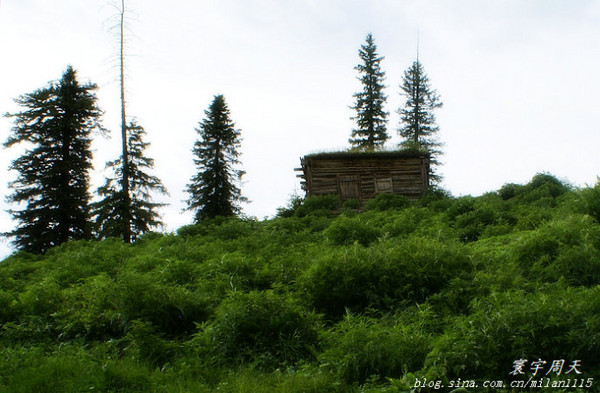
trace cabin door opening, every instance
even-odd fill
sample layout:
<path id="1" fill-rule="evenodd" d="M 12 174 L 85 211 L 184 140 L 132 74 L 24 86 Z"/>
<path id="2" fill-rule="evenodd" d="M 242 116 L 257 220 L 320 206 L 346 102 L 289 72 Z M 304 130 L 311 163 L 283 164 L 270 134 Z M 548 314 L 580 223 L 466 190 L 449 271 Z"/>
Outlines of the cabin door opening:
<path id="1" fill-rule="evenodd" d="M 340 191 L 340 196 L 342 201 L 350 200 L 351 199 L 360 200 L 360 191 L 359 182 L 356 177 L 341 177 L 339 181 Z"/>

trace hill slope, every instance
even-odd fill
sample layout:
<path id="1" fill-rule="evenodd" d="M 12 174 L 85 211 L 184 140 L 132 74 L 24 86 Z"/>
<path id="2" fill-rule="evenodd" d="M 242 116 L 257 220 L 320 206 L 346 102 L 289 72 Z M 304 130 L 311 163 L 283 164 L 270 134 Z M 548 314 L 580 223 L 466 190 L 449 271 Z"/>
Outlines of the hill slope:
<path id="1" fill-rule="evenodd" d="M 115 240 L 70 242 L 41 256 L 17 253 L 0 263 L 0 391 L 13 392 L 398 392 L 425 385 L 424 391 L 465 387 L 471 391 L 503 391 L 527 381 L 565 387 L 569 391 L 594 391 L 600 371 L 600 229 L 600 187 L 573 190 L 549 175 L 536 175 L 528 185 L 506 185 L 497 192 L 475 197 L 431 196 L 415 204 L 388 194 L 368 203 L 365 213 L 337 207 L 333 198 L 310 199 L 292 209 L 282 209 L 280 218 L 260 222 L 253 220 L 215 220 L 180 229 L 177 234 L 148 234 L 131 246 Z M 527 360 L 519 370 L 518 360 Z"/>

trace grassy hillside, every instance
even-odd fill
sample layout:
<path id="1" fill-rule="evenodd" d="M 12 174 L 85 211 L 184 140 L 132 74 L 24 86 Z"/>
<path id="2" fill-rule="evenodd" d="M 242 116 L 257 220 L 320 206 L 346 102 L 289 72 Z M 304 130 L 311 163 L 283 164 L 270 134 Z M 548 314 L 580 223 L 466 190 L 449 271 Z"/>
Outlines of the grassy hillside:
<path id="1" fill-rule="evenodd" d="M 0 392 L 404 392 L 423 385 L 417 391 L 449 391 L 458 386 L 474 392 L 485 391 L 484 381 L 492 382 L 489 392 L 511 391 L 510 382 L 563 385 L 550 391 L 598 391 L 596 380 L 600 373 L 600 186 L 575 190 L 548 175 L 538 175 L 525 185 L 508 184 L 497 192 L 475 197 L 430 196 L 414 204 L 396 196 L 382 195 L 359 213 L 326 197 L 310 199 L 280 212 L 281 217 L 266 221 L 221 219 L 179 229 L 177 234 L 148 234 L 131 246 L 116 240 L 71 242 L 40 256 L 18 253 L 0 263 Z M 527 359 L 521 374 L 513 375 L 518 359 Z"/>

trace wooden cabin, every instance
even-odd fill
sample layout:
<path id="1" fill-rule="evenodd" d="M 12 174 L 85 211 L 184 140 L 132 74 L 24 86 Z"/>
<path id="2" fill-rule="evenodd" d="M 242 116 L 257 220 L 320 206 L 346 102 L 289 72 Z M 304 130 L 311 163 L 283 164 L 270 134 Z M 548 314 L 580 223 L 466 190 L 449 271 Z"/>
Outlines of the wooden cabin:
<path id="1" fill-rule="evenodd" d="M 339 195 L 342 202 L 352 199 L 359 200 L 363 203 L 381 193 L 390 193 L 405 196 L 412 200 L 418 199 L 429 188 L 429 154 L 410 151 L 390 151 L 388 152 L 343 152 L 312 154 L 301 158 L 301 167 L 294 170 L 303 172 L 296 176 L 302 179 L 302 187 L 306 192 L 306 197 L 333 194 Z"/>

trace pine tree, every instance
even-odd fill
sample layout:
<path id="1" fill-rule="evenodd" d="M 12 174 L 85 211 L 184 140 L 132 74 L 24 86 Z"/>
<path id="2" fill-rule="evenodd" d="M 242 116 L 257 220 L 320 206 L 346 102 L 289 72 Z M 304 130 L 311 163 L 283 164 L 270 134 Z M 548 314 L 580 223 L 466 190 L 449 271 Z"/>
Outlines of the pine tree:
<path id="1" fill-rule="evenodd" d="M 146 131 L 132 120 L 127 127 L 127 149 L 129 153 L 129 158 L 127 163 L 128 179 L 127 194 L 122 186 L 123 156 L 113 161 L 107 163 L 106 167 L 112 172 L 112 176 L 107 177 L 105 184 L 97 190 L 98 194 L 104 198 L 100 201 L 92 204 L 92 213 L 95 220 L 95 232 L 100 238 L 111 237 L 119 237 L 125 240 L 127 235 L 132 242 L 142 234 L 150 230 L 163 225 L 157 209 L 165 204 L 151 202 L 151 192 L 156 192 L 167 195 L 167 191 L 158 178 L 147 173 L 147 169 L 152 169 L 154 165 L 154 160 L 145 156 L 144 152 L 149 143 L 143 141 Z"/>
<path id="2" fill-rule="evenodd" d="M 435 119 L 434 110 L 442 107 L 442 103 L 436 91 L 431 88 L 428 76 L 425 73 L 422 65 L 418 59 L 405 71 L 400 93 L 406 97 L 405 106 L 398 111 L 401 116 L 401 125 L 398 131 L 404 141 L 400 143 L 402 148 L 426 152 L 430 154 L 430 170 L 429 177 L 432 184 L 439 182 L 440 178 L 434 168 L 440 164 L 438 158 L 443 153 L 440 149 L 442 145 L 437 138 L 438 127 Z"/>
<path id="3" fill-rule="evenodd" d="M 25 109 L 21 112 L 5 115 L 15 118 L 15 125 L 4 146 L 9 147 L 23 143 L 27 148 L 24 154 L 12 162 L 10 169 L 18 172 L 18 178 L 9 184 L 14 191 L 8 200 L 19 205 L 21 210 L 11 210 L 12 217 L 18 222 L 17 229 L 4 235 L 12 237 L 17 248 L 36 253 L 43 253 L 52 247 L 73 239 L 87 238 L 90 232 L 89 209 L 88 172 L 92 167 L 91 136 L 92 130 L 102 130 L 100 123 L 101 111 L 96 107 L 95 84 L 80 84 L 77 80 L 76 72 L 70 65 L 58 82 L 52 82 L 46 87 L 20 97 L 15 101 Z"/>
<path id="4" fill-rule="evenodd" d="M 356 116 L 351 119 L 356 121 L 357 128 L 353 129 L 349 141 L 353 148 L 357 150 L 372 150 L 381 149 L 388 138 L 386 122 L 388 113 L 384 111 L 383 107 L 387 98 L 383 93 L 385 76 L 385 72 L 381 70 L 380 64 L 384 57 L 378 55 L 376 46 L 373 39 L 372 34 L 366 35 L 366 44 L 361 46 L 358 54 L 362 62 L 354 68 L 361 74 L 358 78 L 362 83 L 364 89 L 352 96 L 356 98 L 355 105 L 351 108 L 356 111 Z"/>
<path id="5" fill-rule="evenodd" d="M 200 137 L 195 144 L 193 151 L 195 157 L 194 162 L 197 168 L 197 174 L 191 178 L 191 182 L 187 187 L 187 191 L 190 195 L 188 202 L 188 210 L 195 211 L 195 222 L 220 216 L 230 216 L 237 215 L 240 211 L 240 202 L 244 202 L 247 198 L 242 197 L 240 188 L 236 185 L 241 179 L 245 172 L 234 167 L 240 163 L 238 150 L 241 144 L 240 133 L 230 119 L 230 113 L 223 96 L 217 95 L 210 106 L 205 112 L 206 118 L 200 123 L 200 127 L 196 129 Z"/>

